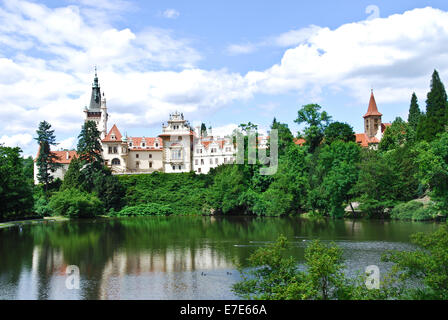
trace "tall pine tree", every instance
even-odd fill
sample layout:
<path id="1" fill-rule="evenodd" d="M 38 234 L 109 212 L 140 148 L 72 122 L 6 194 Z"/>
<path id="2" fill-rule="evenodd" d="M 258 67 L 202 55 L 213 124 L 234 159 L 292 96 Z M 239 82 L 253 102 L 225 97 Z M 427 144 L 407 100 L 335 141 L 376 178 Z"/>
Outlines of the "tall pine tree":
<path id="1" fill-rule="evenodd" d="M 408 118 L 408 123 L 411 128 L 415 131 L 417 130 L 418 123 L 420 119 L 421 115 L 421 112 L 418 103 L 417 97 L 415 93 L 415 91 L 412 95 L 411 101 Z"/>
<path id="2" fill-rule="evenodd" d="M 36 162 L 38 172 L 37 173 L 37 177 L 39 182 L 44 185 L 45 194 L 47 196 L 48 186 L 53 180 L 52 174 L 60 165 L 55 161 L 59 158 L 55 154 L 51 152 L 51 146 L 57 145 L 56 138 L 54 134 L 54 130 L 51 130 L 51 126 L 47 121 L 42 121 L 39 125 L 37 132 L 36 130 L 37 135 L 36 139 L 39 145 L 39 149 L 38 156 Z"/>
<path id="3" fill-rule="evenodd" d="M 419 133 L 420 137 L 427 141 L 431 141 L 435 139 L 438 134 L 445 131 L 445 128 L 447 120 L 447 95 L 443 84 L 436 69 L 434 71 L 432 76 L 431 85 L 431 90 L 427 93 L 426 108 L 426 118 L 424 127 L 423 132 Z"/>
<path id="4" fill-rule="evenodd" d="M 84 189 L 89 191 L 93 189 L 94 185 L 94 177 L 97 172 L 103 170 L 103 165 L 102 148 L 100 140 L 100 134 L 94 121 L 86 121 L 84 124 L 78 137 L 77 151 L 82 168 L 81 170 L 83 185 Z"/>

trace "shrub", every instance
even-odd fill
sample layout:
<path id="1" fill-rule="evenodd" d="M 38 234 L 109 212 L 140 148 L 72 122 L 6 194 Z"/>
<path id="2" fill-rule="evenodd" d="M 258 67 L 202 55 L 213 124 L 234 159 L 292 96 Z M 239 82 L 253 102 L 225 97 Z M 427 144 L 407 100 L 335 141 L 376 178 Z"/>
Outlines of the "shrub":
<path id="1" fill-rule="evenodd" d="M 391 212 L 391 218 L 401 220 L 412 220 L 417 221 L 430 220 L 436 217 L 438 212 L 434 209 L 432 205 L 424 205 L 422 202 L 412 201 L 401 203 L 394 207 Z"/>
<path id="2" fill-rule="evenodd" d="M 34 204 L 34 212 L 40 216 L 49 216 L 53 215 L 53 211 L 51 207 L 50 208 L 49 203 L 44 197 L 40 197 Z"/>
<path id="3" fill-rule="evenodd" d="M 79 190 L 75 188 L 70 188 L 59 192 L 55 193 L 50 200 L 49 205 L 53 211 L 55 215 L 59 215 L 71 217 L 85 218 L 89 217 L 93 217 L 99 215 L 103 213 L 103 204 L 98 198 L 95 194 L 90 194 Z"/>
<path id="4" fill-rule="evenodd" d="M 165 205 L 154 203 L 145 203 L 147 204 L 142 204 L 134 206 L 128 206 L 122 209 L 121 211 L 117 212 L 114 211 L 110 212 L 110 215 L 115 216 L 135 216 L 158 215 L 168 215 L 173 214 L 173 210 L 169 205 Z"/>

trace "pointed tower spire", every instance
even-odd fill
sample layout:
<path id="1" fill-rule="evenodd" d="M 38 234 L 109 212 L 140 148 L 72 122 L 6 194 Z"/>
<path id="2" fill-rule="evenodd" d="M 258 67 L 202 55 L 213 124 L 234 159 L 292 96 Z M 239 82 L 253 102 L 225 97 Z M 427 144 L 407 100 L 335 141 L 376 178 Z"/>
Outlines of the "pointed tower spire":
<path id="1" fill-rule="evenodd" d="M 89 108 L 90 111 L 99 111 L 99 110 L 101 106 L 101 92 L 98 79 L 97 72 L 97 68 L 95 65 L 95 72 L 94 81 L 92 85 L 92 91 L 90 103 Z"/>
<path id="2" fill-rule="evenodd" d="M 382 116 L 382 114 L 378 111 L 376 103 L 373 92 L 373 89 L 371 89 L 371 94 L 368 108 L 367 112 L 363 117 L 365 118 L 371 116 Z"/>

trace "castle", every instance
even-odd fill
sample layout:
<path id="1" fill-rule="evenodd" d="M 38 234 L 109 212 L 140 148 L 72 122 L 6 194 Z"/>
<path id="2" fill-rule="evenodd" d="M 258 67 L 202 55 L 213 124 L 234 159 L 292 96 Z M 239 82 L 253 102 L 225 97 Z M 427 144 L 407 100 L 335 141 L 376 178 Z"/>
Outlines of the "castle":
<path id="1" fill-rule="evenodd" d="M 188 172 L 193 171 L 198 174 L 208 173 L 211 169 L 223 164 L 234 162 L 236 151 L 231 137 L 216 137 L 211 134 L 203 136 L 199 126 L 193 129 L 182 113 L 176 112 L 170 114 L 166 125 L 162 124 L 162 133 L 156 137 L 131 137 L 122 135 L 115 123 L 108 132 L 108 117 L 106 99 L 100 88 L 96 68 L 89 106 L 84 109 L 85 121 L 94 121 L 100 133 L 104 161 L 114 174 L 126 174 L 149 173 L 160 171 L 170 173 Z M 378 110 L 372 90 L 367 112 L 364 116 L 364 133 L 356 133 L 356 141 L 361 147 L 377 148 L 384 132 L 391 123 L 382 123 L 382 115 Z M 56 178 L 63 178 L 73 157 L 77 156 L 75 151 L 52 151 L 58 158 L 59 168 L 52 174 Z M 258 149 L 266 149 L 269 137 L 259 136 L 257 144 Z M 36 161 L 34 165 L 34 179 L 36 184 L 38 183 Z M 305 139 L 294 139 L 297 146 L 305 143 Z"/>

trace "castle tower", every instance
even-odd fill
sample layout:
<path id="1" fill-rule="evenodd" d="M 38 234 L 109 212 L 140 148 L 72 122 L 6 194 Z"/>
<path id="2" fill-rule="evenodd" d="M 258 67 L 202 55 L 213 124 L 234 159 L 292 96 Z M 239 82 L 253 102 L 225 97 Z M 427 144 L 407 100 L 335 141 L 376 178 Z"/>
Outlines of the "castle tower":
<path id="1" fill-rule="evenodd" d="M 91 96 L 90 103 L 88 107 L 86 106 L 84 111 L 86 116 L 84 121 L 94 121 L 97 125 L 98 131 L 99 129 L 101 136 L 102 140 L 107 134 L 107 124 L 108 116 L 107 111 L 106 100 L 103 93 L 103 97 L 101 97 L 101 90 L 99 84 L 96 67 L 95 68 L 95 74 L 94 81 L 92 85 L 92 91 Z"/>
<path id="2" fill-rule="evenodd" d="M 159 136 L 163 141 L 163 171 L 169 173 L 174 172 L 188 172 L 192 170 L 193 145 L 194 131 L 189 124 L 184 118 L 183 114 L 176 111 L 175 113 L 170 114 L 168 124 L 162 127 L 162 132 Z"/>
<path id="3" fill-rule="evenodd" d="M 382 114 L 378 111 L 372 89 L 369 104 L 367 112 L 363 117 L 364 119 L 364 123 L 365 133 L 369 139 L 375 137 L 379 140 L 381 140 L 381 132 L 382 134 L 381 128 L 382 118 L 381 120 Z"/>

